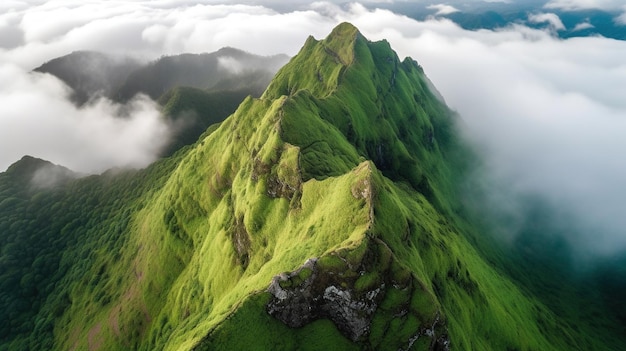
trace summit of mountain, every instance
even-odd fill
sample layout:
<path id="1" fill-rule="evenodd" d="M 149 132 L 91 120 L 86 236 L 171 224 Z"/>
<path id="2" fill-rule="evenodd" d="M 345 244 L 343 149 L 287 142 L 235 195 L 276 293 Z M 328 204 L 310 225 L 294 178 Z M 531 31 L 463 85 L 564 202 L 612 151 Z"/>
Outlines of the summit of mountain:
<path id="1" fill-rule="evenodd" d="M 83 175 L 67 168 L 42 159 L 26 155 L 16 162 L 9 166 L 7 170 L 2 175 L 16 184 L 20 184 L 25 187 L 45 188 L 49 188 L 67 183 Z"/>

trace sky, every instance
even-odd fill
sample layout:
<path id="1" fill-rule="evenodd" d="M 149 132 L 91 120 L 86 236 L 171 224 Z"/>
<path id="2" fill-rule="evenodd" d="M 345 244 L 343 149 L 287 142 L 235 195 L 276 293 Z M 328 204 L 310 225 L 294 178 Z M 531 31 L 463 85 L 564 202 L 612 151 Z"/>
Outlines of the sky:
<path id="1" fill-rule="evenodd" d="M 554 10 L 602 9 L 614 11 L 617 24 L 626 10 L 621 1 L 605 0 L 549 0 L 529 14 L 528 21 L 547 23 L 541 31 L 515 23 L 497 30 L 467 31 L 441 16 L 464 8 L 461 1 L 425 2 L 431 15 L 422 22 L 378 7 L 390 1 L 369 1 L 339 5 L 332 2 L 292 1 L 289 7 L 278 1 L 188 1 L 184 0 L 128 1 L 25 1 L 10 0 L 0 3 L 0 105 L 0 172 L 25 154 L 43 158 L 81 172 L 98 173 L 112 167 L 142 167 L 153 161 L 169 137 L 169 129 L 160 119 L 155 103 L 141 96 L 125 108 L 104 99 L 81 109 L 68 102 L 69 89 L 52 76 L 30 73 L 32 69 L 53 58 L 78 50 L 95 50 L 147 60 L 170 54 L 211 52 L 227 45 L 264 55 L 283 53 L 295 55 L 308 36 L 323 38 L 340 22 L 351 21 L 370 40 L 387 39 L 401 57 L 410 56 L 420 64 L 446 101 L 462 118 L 463 133 L 484 159 L 489 179 L 504 185 L 510 194 L 539 194 L 549 202 L 585 222 L 591 229 L 577 240 L 594 252 L 610 253 L 626 249 L 626 164 L 622 155 L 626 148 L 626 42 L 598 37 L 559 39 L 554 34 L 563 25 Z M 129 111 L 130 118 L 120 119 L 120 115 Z"/>

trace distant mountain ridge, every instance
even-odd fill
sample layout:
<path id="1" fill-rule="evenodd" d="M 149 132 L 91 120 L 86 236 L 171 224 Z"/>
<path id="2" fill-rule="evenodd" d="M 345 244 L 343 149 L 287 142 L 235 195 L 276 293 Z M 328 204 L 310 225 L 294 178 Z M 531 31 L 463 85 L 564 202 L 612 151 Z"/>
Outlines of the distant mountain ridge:
<path id="1" fill-rule="evenodd" d="M 623 11 L 616 6 L 607 6 L 610 2 L 580 2 L 578 7 L 576 1 L 521 0 L 515 1 L 486 1 L 456 0 L 443 3 L 450 6 L 449 13 L 439 13 L 435 2 L 414 2 L 400 1 L 364 3 L 369 9 L 382 8 L 422 21 L 432 17 L 449 19 L 463 28 L 469 30 L 496 30 L 519 24 L 538 29 L 548 29 L 554 35 L 563 39 L 575 37 L 601 36 L 618 40 L 626 40 L 626 27 L 622 23 L 620 17 Z M 528 19 L 532 14 L 550 13 L 558 16 L 564 27 L 554 31 L 549 22 L 536 23 Z M 553 6 L 545 6 L 550 2 Z M 602 9 L 603 7 L 614 9 Z"/>
<path id="2" fill-rule="evenodd" d="M 233 112 L 246 96 L 251 95 L 257 97 L 261 95 L 278 69 L 288 61 L 289 57 L 285 55 L 263 56 L 255 55 L 235 48 L 225 47 L 213 53 L 164 56 L 150 63 L 142 64 L 129 58 L 120 58 L 96 52 L 78 51 L 50 61 L 35 69 L 35 71 L 55 75 L 73 89 L 71 98 L 74 103 L 80 106 L 100 97 L 105 97 L 124 104 L 138 94 L 145 94 L 160 104 L 173 132 L 171 141 L 160 156 L 169 156 L 183 146 L 193 144 L 202 133 L 211 125 L 222 121 Z"/>
<path id="3" fill-rule="evenodd" d="M 251 54 L 234 48 L 222 48 L 216 52 L 204 54 L 185 54 L 163 57 L 132 72 L 118 91 L 115 98 L 124 101 L 141 92 L 154 99 L 158 98 L 169 90 L 179 86 L 218 91 L 247 89 L 253 95 L 258 96 L 265 88 L 277 70 L 288 61 L 288 55 L 278 55 L 265 57 Z"/>
<path id="4" fill-rule="evenodd" d="M 177 87 L 191 87 L 205 90 L 222 91 L 247 90 L 256 96 L 260 95 L 278 69 L 288 61 L 289 57 L 285 55 L 263 56 L 256 55 L 234 48 L 226 47 L 212 53 L 196 54 L 184 54 L 162 57 L 149 63 L 144 64 L 128 57 L 118 57 L 91 51 L 79 51 L 51 60 L 34 69 L 35 72 L 49 73 L 59 78 L 74 90 L 73 100 L 80 105 L 95 97 L 104 96 L 116 101 L 127 101 L 140 92 L 155 100 L 171 89 Z"/>
<path id="5" fill-rule="evenodd" d="M 105 96 L 110 97 L 115 96 L 118 89 L 127 79 L 128 75 L 142 66 L 139 62 L 130 58 L 121 58 L 94 51 L 76 51 L 69 54 L 49 61 L 34 69 L 34 71 L 44 73 L 49 73 L 55 76 L 64 82 L 73 89 L 72 101 L 79 105 L 81 105 L 98 96 Z"/>

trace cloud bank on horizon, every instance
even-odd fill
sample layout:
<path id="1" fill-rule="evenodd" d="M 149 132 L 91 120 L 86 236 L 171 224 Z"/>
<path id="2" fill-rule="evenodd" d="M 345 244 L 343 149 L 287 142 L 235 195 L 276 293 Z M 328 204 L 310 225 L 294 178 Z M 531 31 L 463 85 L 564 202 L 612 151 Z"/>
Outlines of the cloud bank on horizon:
<path id="1" fill-rule="evenodd" d="M 188 52 L 211 52 L 225 46 L 238 47 L 257 54 L 296 53 L 309 34 L 322 39 L 338 22 L 351 21 L 370 40 L 387 39 L 400 56 L 410 56 L 417 60 L 451 107 L 461 114 L 466 134 L 485 158 L 489 171 L 495 179 L 507 184 L 512 193 L 536 193 L 581 218 L 594 230 L 579 239 L 598 253 L 626 249 L 626 209 L 625 194 L 626 166 L 621 155 L 626 146 L 626 66 L 626 42 L 598 37 L 556 39 L 552 32 L 559 27 L 560 19 L 551 15 L 535 18 L 551 25 L 546 30 L 539 30 L 516 24 L 497 30 L 466 31 L 448 19 L 433 17 L 420 21 L 386 10 L 354 3 L 340 6 L 332 2 L 296 2 L 299 9 L 283 11 L 274 10 L 275 1 L 251 1 L 247 4 L 236 4 L 226 1 L 208 1 L 203 4 L 185 0 L 82 2 L 63 0 L 34 2 L 12 1 L 0 4 L 0 77 L 4 83 L 0 90 L 0 171 L 27 153 L 81 171 L 100 171 L 113 166 L 142 166 L 153 160 L 167 132 L 153 103 L 141 99 L 134 101 L 132 119 L 119 122 L 120 107 L 104 100 L 85 109 L 77 109 L 66 100 L 67 88 L 50 76 L 27 73 L 33 68 L 48 60 L 75 50 L 94 50 L 149 59 L 165 54 Z M 612 7 L 620 8 L 617 1 L 552 0 L 543 8 Z M 449 11 L 447 7 L 432 7 L 436 10 Z"/>
<path id="2" fill-rule="evenodd" d="M 549 0 L 544 7 L 547 8 L 559 9 L 567 11 L 592 10 L 619 11 L 626 9 L 624 2 L 620 0 Z"/>

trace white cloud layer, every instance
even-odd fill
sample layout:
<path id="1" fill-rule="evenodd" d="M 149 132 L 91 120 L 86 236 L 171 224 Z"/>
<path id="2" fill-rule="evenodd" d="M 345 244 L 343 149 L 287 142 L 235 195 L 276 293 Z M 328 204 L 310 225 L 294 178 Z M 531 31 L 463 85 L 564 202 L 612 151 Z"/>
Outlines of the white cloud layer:
<path id="1" fill-rule="evenodd" d="M 614 19 L 615 23 L 618 24 L 625 26 L 626 26 L 626 5 L 625 8 L 625 12 L 618 16 Z"/>
<path id="2" fill-rule="evenodd" d="M 435 5 L 430 5 L 425 8 L 432 10 L 436 10 L 436 11 L 435 15 L 438 16 L 451 14 L 459 11 L 458 9 L 450 5 L 442 4 L 433 4 Z"/>
<path id="3" fill-rule="evenodd" d="M 622 9 L 624 6 L 624 2 L 621 0 L 551 0 L 546 3 L 545 8 L 566 10 L 567 11 L 574 11 L 594 9 L 601 10 L 605 10 L 610 11 Z"/>
<path id="4" fill-rule="evenodd" d="M 0 106 L 4 106 L 0 116 L 0 163 L 4 168 L 27 154 L 53 161 L 77 171 L 86 172 L 100 172 L 115 166 L 143 167 L 153 161 L 160 150 L 168 142 L 169 132 L 168 127 L 161 117 L 155 103 L 148 99 L 139 97 L 126 106 L 117 105 L 103 99 L 79 109 L 67 99 L 69 89 L 58 80 L 50 75 L 37 73 L 28 73 L 17 67 L 5 64 L 0 67 L 0 81 L 4 82 L 0 87 Z"/>
<path id="5" fill-rule="evenodd" d="M 546 23 L 554 30 L 558 31 L 566 29 L 564 25 L 559 16 L 553 13 L 540 13 L 536 14 L 530 14 L 528 17 L 529 22 L 537 24 Z"/>
<path id="6" fill-rule="evenodd" d="M 589 250 L 608 252 L 626 249 L 626 191 L 623 185 L 626 169 L 622 154 L 626 146 L 626 63 L 626 42 L 596 37 L 559 40 L 546 31 L 515 25 L 496 31 L 465 31 L 447 19 L 431 19 L 421 22 L 384 10 L 369 10 L 358 4 L 339 6 L 330 2 L 301 3 L 301 10 L 279 12 L 262 6 L 262 0 L 250 5 L 231 5 L 210 1 L 202 3 L 181 0 L 84 2 L 54 0 L 39 5 L 16 2 L 14 7 L 4 4 L 0 13 L 0 94 L 0 128 L 1 170 L 26 153 L 80 170 L 105 165 L 108 156 L 122 154 L 126 159 L 111 161 L 133 164 L 133 159 L 150 160 L 136 155 L 150 154 L 166 134 L 154 115 L 154 108 L 145 99 L 135 102 L 135 112 L 128 121 L 115 118 L 118 107 L 104 101 L 83 110 L 77 110 L 64 100 L 64 87 L 53 78 L 23 73 L 47 60 L 82 48 L 149 58 L 183 52 L 211 52 L 225 46 L 242 48 L 259 54 L 296 53 L 308 35 L 323 38 L 340 21 L 351 21 L 371 40 L 387 39 L 401 56 L 411 56 L 419 62 L 446 100 L 462 116 L 467 137 L 480 148 L 493 174 L 510 185 L 511 192 L 540 194 L 594 228 L 581 239 Z M 616 5 L 610 1 L 555 1 L 548 3 L 554 8 Z M 112 134 L 123 138 L 119 143 L 110 142 Z M 553 26 L 559 23 L 546 18 Z"/>
<path id="7" fill-rule="evenodd" d="M 596 27 L 592 24 L 591 24 L 589 19 L 586 19 L 586 20 L 577 24 L 576 25 L 572 30 L 573 31 L 579 31 L 587 29 L 595 28 Z"/>

